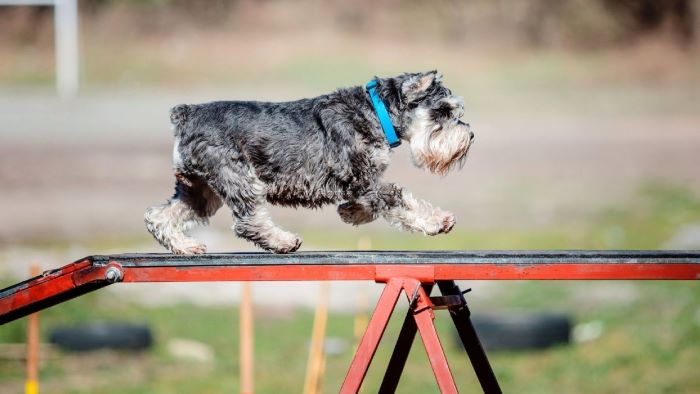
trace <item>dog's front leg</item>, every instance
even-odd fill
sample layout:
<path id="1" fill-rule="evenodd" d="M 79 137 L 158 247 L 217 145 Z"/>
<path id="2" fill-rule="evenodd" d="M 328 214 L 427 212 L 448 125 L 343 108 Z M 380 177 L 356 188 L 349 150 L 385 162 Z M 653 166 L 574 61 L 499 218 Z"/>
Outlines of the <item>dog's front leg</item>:
<path id="1" fill-rule="evenodd" d="M 443 233 L 448 233 L 453 227 L 455 223 L 454 215 L 450 212 L 442 210 L 426 201 L 414 198 L 411 194 L 404 189 L 399 189 L 401 198 L 397 200 L 392 200 L 394 204 L 387 204 L 386 209 L 382 211 L 382 216 L 392 225 L 402 230 L 414 232 L 420 232 L 426 235 L 435 235 Z"/>
<path id="2" fill-rule="evenodd" d="M 455 221 L 453 214 L 436 207 L 425 201 L 414 198 L 409 192 L 391 183 L 386 183 L 377 186 L 355 199 L 342 204 L 337 208 L 342 220 L 348 223 L 357 225 L 371 222 L 381 215 L 392 225 L 402 230 L 423 233 L 427 235 L 436 235 L 442 233 L 447 233 L 453 228 Z"/>
<path id="3" fill-rule="evenodd" d="M 372 187 L 360 196 L 338 206 L 337 210 L 339 215 L 344 222 L 355 225 L 370 223 L 379 217 L 385 211 L 400 203 L 401 197 L 401 189 L 392 183 L 379 184 Z"/>

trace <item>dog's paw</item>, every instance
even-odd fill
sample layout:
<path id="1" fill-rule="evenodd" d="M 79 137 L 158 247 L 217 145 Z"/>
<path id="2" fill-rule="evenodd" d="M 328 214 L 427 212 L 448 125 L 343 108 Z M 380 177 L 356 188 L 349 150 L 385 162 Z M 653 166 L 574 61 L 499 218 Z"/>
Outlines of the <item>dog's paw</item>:
<path id="1" fill-rule="evenodd" d="M 203 254 L 206 252 L 206 245 L 197 241 L 193 239 L 187 239 L 180 243 L 171 245 L 171 252 L 174 254 L 186 255 Z"/>
<path id="2" fill-rule="evenodd" d="M 454 226 L 456 222 L 455 219 L 454 214 L 447 212 L 444 216 L 442 222 L 442 226 L 440 230 L 440 233 L 445 233 L 445 234 L 450 232 Z"/>
<path id="3" fill-rule="evenodd" d="M 302 240 L 296 235 L 289 233 L 290 237 L 288 239 L 270 246 L 269 250 L 274 253 L 281 254 L 291 253 L 297 251 L 302 244 Z"/>
<path id="4" fill-rule="evenodd" d="M 278 230 L 268 234 L 269 236 L 261 242 L 258 242 L 258 245 L 265 249 L 274 253 L 280 254 L 291 253 L 297 250 L 302 245 L 302 241 L 296 234 L 278 229 Z"/>
<path id="5" fill-rule="evenodd" d="M 440 234 L 445 234 L 450 232 L 454 226 L 455 222 L 454 214 L 447 212 L 440 211 L 430 218 L 424 229 L 424 234 L 432 236 Z"/>
<path id="6" fill-rule="evenodd" d="M 366 210 L 361 204 L 351 202 L 347 202 L 338 206 L 337 212 L 341 218 L 345 223 L 356 225 L 365 224 L 371 222 L 377 218 Z"/>

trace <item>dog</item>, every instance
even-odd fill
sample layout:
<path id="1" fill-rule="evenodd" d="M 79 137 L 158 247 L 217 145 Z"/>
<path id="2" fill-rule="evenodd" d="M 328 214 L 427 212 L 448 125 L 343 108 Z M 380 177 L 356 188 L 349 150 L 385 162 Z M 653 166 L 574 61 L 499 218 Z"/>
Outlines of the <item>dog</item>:
<path id="1" fill-rule="evenodd" d="M 231 209 L 234 221 L 232 228 L 237 236 L 252 242 L 262 249 L 276 253 L 289 253 L 297 250 L 302 242 L 298 236 L 281 228 L 274 223 L 265 207 L 266 203 L 291 207 L 317 208 L 329 204 L 338 204 L 337 211 L 342 221 L 355 225 L 369 223 L 381 216 L 393 226 L 403 230 L 431 235 L 448 233 L 455 224 L 454 215 L 417 198 L 401 187 L 381 180 L 389 163 L 392 149 L 405 141 L 417 167 L 442 175 L 453 169 L 462 167 L 475 137 L 468 124 L 461 121 L 464 111 L 463 97 L 454 96 L 443 84 L 441 73 L 430 71 L 374 79 L 367 85 L 341 89 L 331 94 L 289 102 L 220 101 L 194 105 L 180 104 L 171 109 L 170 118 L 174 132 L 173 163 L 175 175 L 175 194 L 165 204 L 148 208 L 144 216 L 146 227 L 159 243 L 175 254 L 200 254 L 206 251 L 205 245 L 189 236 L 187 231 L 198 225 L 205 225 L 224 203 Z"/>

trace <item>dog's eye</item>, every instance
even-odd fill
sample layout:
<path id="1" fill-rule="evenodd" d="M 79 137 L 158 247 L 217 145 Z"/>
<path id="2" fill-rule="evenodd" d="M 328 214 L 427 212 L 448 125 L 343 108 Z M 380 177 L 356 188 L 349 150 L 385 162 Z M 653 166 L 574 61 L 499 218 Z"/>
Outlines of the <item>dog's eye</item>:
<path id="1" fill-rule="evenodd" d="M 432 110 L 432 115 L 434 120 L 439 122 L 447 120 L 453 116 L 453 108 L 447 103 L 442 101 L 437 103 L 437 104 Z"/>

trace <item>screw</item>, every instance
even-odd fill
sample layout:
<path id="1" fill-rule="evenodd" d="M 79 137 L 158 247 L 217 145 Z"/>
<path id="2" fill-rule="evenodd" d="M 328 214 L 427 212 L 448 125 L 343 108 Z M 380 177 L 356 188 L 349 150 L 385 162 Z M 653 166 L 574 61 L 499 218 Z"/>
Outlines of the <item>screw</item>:
<path id="1" fill-rule="evenodd" d="M 118 281 L 121 280 L 122 276 L 122 271 L 119 269 L 115 267 L 110 267 L 105 273 L 105 278 L 108 282 L 113 283 Z"/>

